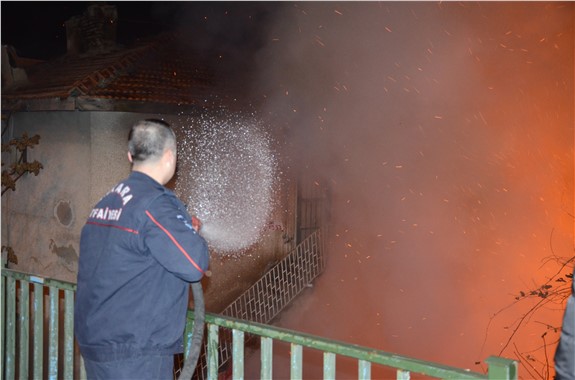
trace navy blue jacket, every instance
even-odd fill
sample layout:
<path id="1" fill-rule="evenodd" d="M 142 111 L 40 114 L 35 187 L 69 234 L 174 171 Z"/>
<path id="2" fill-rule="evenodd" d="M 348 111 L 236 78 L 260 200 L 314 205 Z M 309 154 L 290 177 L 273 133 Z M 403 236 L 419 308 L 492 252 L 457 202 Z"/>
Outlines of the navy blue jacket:
<path id="1" fill-rule="evenodd" d="M 183 352 L 183 337 L 188 300 L 189 284 L 200 280 L 209 263 L 209 256 L 206 242 L 192 227 L 191 218 L 182 202 L 169 190 L 142 172 L 132 172 L 128 178 L 117 185 L 103 197 L 91 212 L 81 234 L 75 313 L 75 332 L 83 357 L 97 361 L 106 361 L 144 355 L 171 354 Z"/>
<path id="2" fill-rule="evenodd" d="M 571 294 L 567 300 L 566 308 L 563 319 L 562 330 L 559 342 L 557 346 L 554 358 L 555 362 L 556 376 L 556 380 L 575 380 L 575 266 L 573 272 Z"/>

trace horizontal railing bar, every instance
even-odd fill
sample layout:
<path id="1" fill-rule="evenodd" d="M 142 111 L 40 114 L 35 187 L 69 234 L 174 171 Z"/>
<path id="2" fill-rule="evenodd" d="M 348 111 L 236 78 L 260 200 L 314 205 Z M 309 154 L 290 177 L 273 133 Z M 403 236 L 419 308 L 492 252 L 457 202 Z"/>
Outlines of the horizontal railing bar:
<path id="1" fill-rule="evenodd" d="M 19 280 L 30 281 L 28 282 L 42 284 L 47 287 L 54 287 L 65 290 L 69 290 L 76 291 L 76 285 L 75 283 L 52 279 L 50 278 L 46 278 L 32 274 L 14 270 L 2 269 L 2 275 Z"/>
<path id="2" fill-rule="evenodd" d="M 213 314 L 206 313 L 205 321 L 209 324 L 215 324 L 222 327 L 270 338 L 327 352 L 333 353 L 398 369 L 443 379 L 488 379 L 487 375 L 462 369 L 424 361 L 379 350 L 324 338 L 268 325 L 245 321 Z M 193 319 L 193 311 L 189 311 L 188 318 Z"/>

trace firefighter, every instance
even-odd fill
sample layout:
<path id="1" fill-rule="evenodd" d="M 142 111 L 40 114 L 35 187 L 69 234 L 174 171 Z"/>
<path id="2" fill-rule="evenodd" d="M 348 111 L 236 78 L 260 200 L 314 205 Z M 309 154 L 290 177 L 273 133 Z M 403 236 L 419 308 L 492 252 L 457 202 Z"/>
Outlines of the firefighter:
<path id="1" fill-rule="evenodd" d="M 561 334 L 554 358 L 555 360 L 556 380 L 575 380 L 575 267 L 572 279 L 572 292 L 568 299 L 563 321 Z"/>
<path id="2" fill-rule="evenodd" d="M 128 158 L 132 165 L 132 171 L 128 178 L 115 185 L 97 204 L 91 212 L 81 233 L 75 316 L 75 332 L 86 370 L 88 379 L 173 379 L 174 354 L 183 353 L 183 339 L 188 301 L 189 283 L 200 281 L 208 267 L 209 261 L 207 242 L 198 234 L 199 224 L 188 213 L 183 203 L 165 185 L 175 174 L 177 156 L 176 137 L 169 125 L 163 121 L 150 119 L 137 122 L 131 129 L 128 140 Z"/>

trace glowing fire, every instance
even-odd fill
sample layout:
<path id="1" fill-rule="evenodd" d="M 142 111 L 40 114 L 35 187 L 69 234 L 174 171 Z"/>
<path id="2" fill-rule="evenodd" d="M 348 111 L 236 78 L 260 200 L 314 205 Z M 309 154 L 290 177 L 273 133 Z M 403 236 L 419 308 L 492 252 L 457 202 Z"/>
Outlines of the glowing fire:
<path id="1" fill-rule="evenodd" d="M 557 258 L 573 257 L 573 66 L 573 4 L 493 3 L 417 3 L 402 3 L 338 4 L 336 13 L 329 4 L 298 4 L 292 14 L 282 14 L 271 34 L 277 39 L 266 52 L 275 62 L 265 67 L 263 84 L 271 113 L 281 121 L 291 120 L 290 138 L 302 165 L 313 165 L 331 187 L 333 195 L 333 223 L 328 268 L 306 300 L 282 319 L 285 327 L 477 371 L 484 369 L 483 360 L 491 354 L 520 359 L 525 376 L 550 378 L 553 372 L 548 363 L 553 354 L 562 315 L 561 299 L 548 297 L 567 288 Z M 290 100 L 288 109 L 278 108 L 285 100 L 275 101 L 289 90 Z M 287 111 L 297 107 L 297 118 Z"/>

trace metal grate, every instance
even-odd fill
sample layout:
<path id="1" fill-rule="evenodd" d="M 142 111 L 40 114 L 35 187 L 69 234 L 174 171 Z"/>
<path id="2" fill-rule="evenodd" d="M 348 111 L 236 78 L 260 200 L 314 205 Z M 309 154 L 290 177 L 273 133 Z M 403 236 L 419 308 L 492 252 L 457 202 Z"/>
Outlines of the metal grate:
<path id="1" fill-rule="evenodd" d="M 322 273 L 325 267 L 324 251 L 321 231 L 318 229 L 312 233 L 290 253 L 269 271 L 223 311 L 222 315 L 265 324 L 271 321 L 296 297 L 307 287 L 311 285 L 312 281 Z M 224 330 L 219 335 L 219 369 L 222 373 L 228 366 L 232 356 L 232 332 Z M 207 374 L 206 347 L 204 343 L 204 349 L 199 359 L 194 378 L 199 379 L 205 379 Z M 250 337 L 246 335 L 246 343 L 248 343 Z"/>

